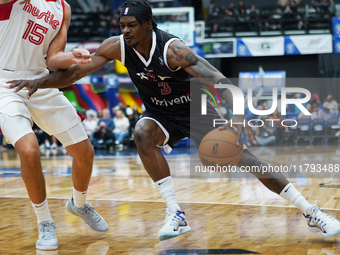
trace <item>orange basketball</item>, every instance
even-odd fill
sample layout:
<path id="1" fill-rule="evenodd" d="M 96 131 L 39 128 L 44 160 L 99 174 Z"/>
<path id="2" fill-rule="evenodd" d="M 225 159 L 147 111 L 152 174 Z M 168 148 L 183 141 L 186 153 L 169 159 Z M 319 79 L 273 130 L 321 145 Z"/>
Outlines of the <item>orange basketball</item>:
<path id="1" fill-rule="evenodd" d="M 199 146 L 199 157 L 203 165 L 208 166 L 217 166 L 215 165 L 224 166 L 235 166 L 240 160 L 242 156 L 243 152 L 243 144 L 241 141 L 238 146 L 236 143 L 237 139 L 237 133 L 233 130 L 229 129 L 223 130 L 219 130 L 218 128 L 209 132 L 202 140 Z"/>

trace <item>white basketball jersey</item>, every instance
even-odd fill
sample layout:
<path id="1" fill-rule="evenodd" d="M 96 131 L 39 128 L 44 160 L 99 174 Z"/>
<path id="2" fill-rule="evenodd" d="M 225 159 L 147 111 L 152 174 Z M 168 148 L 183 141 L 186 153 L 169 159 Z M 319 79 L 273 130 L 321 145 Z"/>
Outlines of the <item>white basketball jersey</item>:
<path id="1" fill-rule="evenodd" d="M 50 43 L 59 31 L 63 23 L 64 17 L 64 0 L 33 0 L 23 5 L 19 5 L 19 0 L 14 0 L 5 4 L 0 4 L 0 70 L 22 71 L 26 70 L 33 71 L 41 71 L 46 69 L 46 62 L 44 58 L 46 56 Z"/>

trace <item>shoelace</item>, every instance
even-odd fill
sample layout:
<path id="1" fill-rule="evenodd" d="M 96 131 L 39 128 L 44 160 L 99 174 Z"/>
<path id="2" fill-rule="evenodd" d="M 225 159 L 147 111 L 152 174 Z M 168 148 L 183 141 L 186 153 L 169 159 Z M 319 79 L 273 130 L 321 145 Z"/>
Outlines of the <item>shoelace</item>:
<path id="1" fill-rule="evenodd" d="M 327 224 L 329 220 L 332 221 L 335 219 L 331 216 L 322 211 L 317 205 L 317 200 L 314 206 L 313 211 L 313 212 L 309 219 L 310 221 L 321 229 L 324 230 L 324 228 Z M 321 213 L 323 214 L 321 215 L 325 217 L 324 218 L 323 220 L 316 215 L 320 212 Z"/>
<path id="2" fill-rule="evenodd" d="M 51 239 L 55 237 L 55 230 L 52 224 L 52 223 L 47 222 L 47 223 L 42 224 L 42 229 L 43 227 L 42 232 L 43 232 L 42 239 L 47 240 Z"/>
<path id="3" fill-rule="evenodd" d="M 171 226 L 175 227 L 173 228 L 178 228 L 180 221 L 181 220 L 179 216 L 178 217 L 176 213 L 176 216 L 171 219 L 170 227 Z"/>
<path id="4" fill-rule="evenodd" d="M 84 208 L 84 212 L 86 216 L 87 215 L 91 216 L 91 218 L 95 221 L 93 222 L 98 222 L 100 220 L 100 216 L 95 212 L 94 208 L 87 204 L 86 204 Z"/>

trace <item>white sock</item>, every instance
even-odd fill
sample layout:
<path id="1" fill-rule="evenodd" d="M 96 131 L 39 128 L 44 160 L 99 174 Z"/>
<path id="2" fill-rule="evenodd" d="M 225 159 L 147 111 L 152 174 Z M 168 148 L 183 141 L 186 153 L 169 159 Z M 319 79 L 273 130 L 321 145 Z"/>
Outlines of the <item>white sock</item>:
<path id="1" fill-rule="evenodd" d="M 53 222 L 53 220 L 51 217 L 48 205 L 47 199 L 45 199 L 42 203 L 38 204 L 34 204 L 31 200 L 31 203 L 33 207 L 37 217 L 38 224 L 45 221 L 49 221 Z"/>
<path id="2" fill-rule="evenodd" d="M 175 192 L 171 176 L 168 176 L 156 182 L 155 183 L 159 192 L 165 201 L 167 205 L 167 207 L 172 206 L 178 207 L 177 208 L 177 210 L 181 210 L 178 204 L 176 199 Z"/>
<path id="3" fill-rule="evenodd" d="M 77 191 L 73 186 L 73 200 L 74 204 L 77 208 L 81 208 L 84 207 L 84 206 L 86 202 L 87 194 L 87 190 L 85 191 Z"/>
<path id="4" fill-rule="evenodd" d="M 284 198 L 292 203 L 297 207 L 305 214 L 306 214 L 306 211 L 313 205 L 306 200 L 304 196 L 302 196 L 300 192 L 294 187 L 292 183 L 288 183 L 282 191 L 281 190 L 280 196 Z"/>

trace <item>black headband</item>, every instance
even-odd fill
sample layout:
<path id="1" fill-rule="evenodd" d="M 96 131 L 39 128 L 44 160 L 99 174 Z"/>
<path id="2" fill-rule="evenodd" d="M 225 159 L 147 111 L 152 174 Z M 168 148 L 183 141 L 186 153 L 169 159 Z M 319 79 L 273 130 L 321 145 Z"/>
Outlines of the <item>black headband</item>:
<path id="1" fill-rule="evenodd" d="M 123 16 L 133 16 L 141 18 L 150 19 L 152 19 L 152 12 L 151 8 L 144 6 L 128 6 L 121 9 L 120 18 Z"/>

